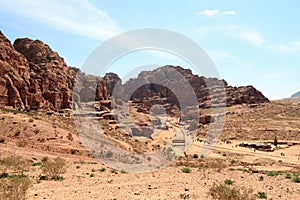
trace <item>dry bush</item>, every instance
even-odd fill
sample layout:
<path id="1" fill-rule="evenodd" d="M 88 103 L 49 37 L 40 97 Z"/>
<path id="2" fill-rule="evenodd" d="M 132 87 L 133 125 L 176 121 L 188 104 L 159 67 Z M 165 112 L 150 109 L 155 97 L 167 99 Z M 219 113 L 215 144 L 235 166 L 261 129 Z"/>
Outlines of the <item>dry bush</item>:
<path id="1" fill-rule="evenodd" d="M 29 177 L 25 176 L 21 176 L 17 175 L 19 176 L 14 176 L 6 178 L 1 178 L 0 181 L 0 200 L 20 200 L 25 198 L 27 190 L 28 190 L 31 185 L 31 181 Z"/>
<path id="2" fill-rule="evenodd" d="M 267 158 L 258 158 L 254 160 L 254 164 L 256 165 L 263 166 L 275 164 L 277 162 L 275 160 Z"/>
<path id="3" fill-rule="evenodd" d="M 1 160 L 0 163 L 0 196 L 0 200 L 16 200 L 23 199 L 28 189 L 31 185 L 31 181 L 29 177 L 25 176 L 23 173 L 29 168 L 29 164 L 23 160 L 19 156 L 11 155 L 13 156 L 8 156 Z M 9 172 L 10 174 L 7 173 Z"/>
<path id="4" fill-rule="evenodd" d="M 22 173 L 27 170 L 29 166 L 27 162 L 25 162 L 22 158 L 18 156 L 12 155 L 13 156 L 8 156 L 1 160 L 0 161 L 0 177 L 4 176 L 3 175 L 9 171 L 11 172 L 9 173 L 16 173 L 20 172 Z"/>
<path id="5" fill-rule="evenodd" d="M 47 178 L 48 179 L 57 179 L 59 176 L 60 175 L 66 172 L 66 161 L 63 159 L 59 157 L 58 157 L 51 161 L 47 161 L 43 164 L 41 168 L 44 175 L 45 174 Z"/>
<path id="6" fill-rule="evenodd" d="M 16 144 L 18 147 L 25 147 L 27 145 L 26 141 L 17 141 Z"/>
<path id="7" fill-rule="evenodd" d="M 207 167 L 210 168 L 214 169 L 216 172 L 220 172 L 227 166 L 224 160 L 220 159 L 211 159 L 213 160 L 208 160 L 207 163 Z"/>
<path id="8" fill-rule="evenodd" d="M 252 189 L 250 189 L 243 187 L 234 187 L 228 186 L 224 184 L 218 183 L 213 183 L 208 192 L 208 193 L 213 199 L 218 200 L 254 200 L 256 199 L 256 195 L 254 194 Z"/>

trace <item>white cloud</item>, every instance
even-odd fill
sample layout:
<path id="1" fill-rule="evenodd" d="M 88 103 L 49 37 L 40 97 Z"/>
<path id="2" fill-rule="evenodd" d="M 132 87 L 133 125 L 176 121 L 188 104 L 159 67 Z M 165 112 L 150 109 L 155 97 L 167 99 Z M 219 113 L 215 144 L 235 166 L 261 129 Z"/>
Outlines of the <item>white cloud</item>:
<path id="1" fill-rule="evenodd" d="M 296 41 L 285 44 L 281 44 L 277 46 L 273 47 L 276 51 L 277 50 L 281 52 L 288 53 L 293 53 L 299 51 L 300 51 L 300 40 L 298 41 Z M 271 46 L 270 48 L 272 48 Z"/>
<path id="2" fill-rule="evenodd" d="M 226 15 L 235 15 L 238 13 L 236 11 L 232 10 L 229 10 L 222 12 Z"/>
<path id="3" fill-rule="evenodd" d="M 255 46 L 263 46 L 264 42 L 265 42 L 263 38 L 260 33 L 255 30 L 251 28 L 234 25 L 229 25 L 227 26 L 211 26 L 199 28 L 198 31 L 202 36 L 206 36 L 213 32 L 218 33 L 226 34 L 227 35 L 235 38 L 239 38 L 244 40 L 250 43 Z"/>
<path id="4" fill-rule="evenodd" d="M 219 11 L 220 10 L 216 9 L 211 10 L 207 9 L 201 12 L 196 13 L 199 15 L 200 15 L 200 14 L 208 16 L 212 16 L 217 14 Z"/>
<path id="5" fill-rule="evenodd" d="M 242 30 L 241 32 L 237 34 L 237 36 L 245 40 L 246 40 L 256 46 L 262 46 L 264 42 L 264 40 L 261 35 L 257 32 L 253 30 L 247 29 L 246 30 Z"/>
<path id="6" fill-rule="evenodd" d="M 99 9 L 90 3 L 86 0 L 68 0 L 64 1 L 56 0 L 17 0 L 13 1 L 6 1 L 2 2 L 0 10 L 8 11 L 25 18 L 29 19 L 33 21 L 37 21 L 48 26 L 61 30 L 75 34 L 85 36 L 91 38 L 100 40 L 104 40 L 109 38 L 114 35 L 120 32 L 121 30 L 111 18 L 107 13 Z"/>

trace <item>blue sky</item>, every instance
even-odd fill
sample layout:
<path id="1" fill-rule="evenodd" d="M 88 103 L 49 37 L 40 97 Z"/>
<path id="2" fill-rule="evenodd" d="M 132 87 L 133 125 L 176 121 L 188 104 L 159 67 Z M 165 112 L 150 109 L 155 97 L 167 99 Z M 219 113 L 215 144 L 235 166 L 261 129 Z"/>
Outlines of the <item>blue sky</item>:
<path id="1" fill-rule="evenodd" d="M 112 0 L 108 1 L 86 0 L 79 1 L 73 0 L 62 1 L 56 0 L 17 0 L 13 1 L 1 0 L 0 15 L 0 30 L 12 41 L 20 37 L 27 37 L 41 40 L 49 45 L 63 57 L 70 66 L 80 67 L 92 51 L 106 40 L 117 34 L 135 29 L 152 27 L 172 30 L 185 35 L 199 44 L 207 53 L 216 65 L 221 78 L 225 79 L 230 84 L 235 86 L 246 85 L 253 85 L 271 99 L 278 99 L 288 97 L 300 89 L 299 79 L 300 65 L 300 22 L 299 1 L 295 0 L 284 1 L 280 0 L 253 0 L 249 1 L 235 0 L 228 1 L 214 0 L 191 0 L 185 1 L 173 0 L 157 1 L 135 0 L 122 1 Z M 190 67 L 188 63 L 175 56 L 162 53 L 137 52 L 123 57 L 115 62 L 108 71 L 114 71 L 122 76 L 138 66 L 150 64 L 169 64 L 180 65 L 184 67 Z"/>

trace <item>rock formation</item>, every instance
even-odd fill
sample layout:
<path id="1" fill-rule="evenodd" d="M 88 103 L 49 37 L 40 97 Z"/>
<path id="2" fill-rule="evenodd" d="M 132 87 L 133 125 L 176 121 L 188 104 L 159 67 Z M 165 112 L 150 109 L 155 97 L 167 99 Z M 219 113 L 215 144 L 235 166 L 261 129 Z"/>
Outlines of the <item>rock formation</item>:
<path id="1" fill-rule="evenodd" d="M 185 103 L 189 103 L 187 98 L 191 97 L 189 90 L 193 90 L 197 99 L 200 108 L 208 108 L 212 106 L 219 106 L 224 103 L 228 106 L 239 104 L 256 104 L 270 102 L 263 94 L 252 86 L 233 87 L 228 85 L 225 80 L 219 80 L 215 78 L 207 78 L 192 74 L 191 70 L 182 68 L 178 66 L 165 66 L 154 70 L 140 73 L 136 79 L 131 79 L 124 84 L 123 87 L 126 95 L 131 95 L 130 99 L 143 104 L 143 107 L 149 108 L 155 104 L 171 104 L 179 107 L 179 98 L 183 98 Z"/>
<path id="2" fill-rule="evenodd" d="M 40 40 L 34 40 L 26 38 L 18 39 L 12 45 L 8 39 L 0 32 L 0 106 L 10 106 L 14 108 L 30 110 L 49 110 L 58 111 L 62 109 L 71 109 L 73 98 L 75 102 L 86 102 L 99 101 L 101 109 L 104 110 L 103 106 L 110 107 L 110 100 L 112 95 L 116 95 L 117 98 L 131 100 L 138 107 L 140 112 L 149 113 L 149 109 L 156 104 L 164 105 L 167 113 L 175 114 L 180 106 L 178 102 L 183 99 L 186 104 L 192 104 L 192 99 L 189 92 L 194 92 L 197 105 L 201 108 L 208 108 L 212 106 L 217 106 L 224 102 L 229 106 L 237 104 L 256 104 L 270 101 L 264 95 L 252 86 L 235 87 L 229 86 L 226 81 L 213 78 L 207 78 L 192 74 L 191 70 L 173 66 L 165 66 L 149 72 L 141 72 L 137 78 L 131 79 L 122 85 L 121 80 L 115 73 L 107 73 L 103 78 L 83 73 L 78 69 L 67 66 L 63 58 Z M 73 87 L 76 82 L 77 86 L 74 92 Z M 227 95 L 221 96 L 221 90 Z"/>
<path id="3" fill-rule="evenodd" d="M 72 108 L 72 99 L 73 87 L 76 77 L 76 75 L 81 84 L 79 91 L 76 91 L 80 97 L 86 97 L 88 98 L 81 101 L 91 101 L 100 100 L 108 98 L 108 93 L 103 79 L 95 76 L 86 75 L 75 68 L 67 66 L 63 58 L 58 55 L 58 53 L 53 51 L 49 46 L 38 40 L 32 40 L 27 38 L 17 39 L 13 46 L 7 38 L 0 32 L 0 105 L 3 106 L 11 106 L 15 108 L 30 110 L 36 110 L 40 109 L 57 111 L 63 109 L 68 109 Z M 91 95 L 94 99 L 88 99 Z"/>

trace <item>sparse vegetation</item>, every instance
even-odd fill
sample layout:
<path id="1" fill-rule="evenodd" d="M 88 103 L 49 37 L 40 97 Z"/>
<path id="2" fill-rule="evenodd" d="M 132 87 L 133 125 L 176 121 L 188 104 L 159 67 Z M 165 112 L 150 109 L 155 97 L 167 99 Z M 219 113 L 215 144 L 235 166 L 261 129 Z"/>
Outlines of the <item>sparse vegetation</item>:
<path id="1" fill-rule="evenodd" d="M 18 147 L 25 147 L 27 143 L 24 141 L 17 141 L 16 144 Z"/>
<path id="2" fill-rule="evenodd" d="M 262 177 L 261 175 L 259 178 L 259 181 L 263 181 L 264 179 L 263 175 Z"/>
<path id="3" fill-rule="evenodd" d="M 56 181 L 63 181 L 64 179 L 65 178 L 61 176 L 57 176 L 53 179 Z"/>
<path id="4" fill-rule="evenodd" d="M 252 189 L 248 189 L 244 187 L 236 187 L 228 186 L 224 184 L 217 183 L 213 183 L 213 184 L 210 188 L 208 193 L 213 199 L 218 200 L 255 200 L 256 198 L 254 194 Z"/>
<path id="5" fill-rule="evenodd" d="M 286 179 L 292 179 L 292 175 L 289 173 L 288 172 L 285 176 Z"/>
<path id="6" fill-rule="evenodd" d="M 101 172 L 105 172 L 106 170 L 106 168 L 100 168 L 99 171 Z"/>
<path id="7" fill-rule="evenodd" d="M 0 200 L 15 200 L 24 199 L 27 191 L 31 185 L 32 184 L 30 178 L 26 176 L 14 176 L 6 178 L 1 178 L 0 181 Z"/>
<path id="8" fill-rule="evenodd" d="M 51 161 L 47 161 L 43 164 L 41 168 L 44 175 L 45 174 L 47 178 L 48 179 L 57 179 L 59 176 L 60 175 L 66 172 L 66 161 L 63 159 L 59 157 L 58 157 Z"/>
<path id="9" fill-rule="evenodd" d="M 189 167 L 185 167 L 180 170 L 184 173 L 191 173 L 192 171 Z"/>
<path id="10" fill-rule="evenodd" d="M 190 194 L 185 193 L 181 193 L 183 194 L 180 194 L 180 199 L 190 199 Z"/>
<path id="11" fill-rule="evenodd" d="M 9 172 L 14 174 L 18 173 L 22 173 L 21 174 L 28 169 L 28 163 L 25 162 L 22 158 L 18 156 L 12 155 L 13 156 L 8 156 L 4 158 L 4 159 L 0 161 L 0 169 L 1 175 L 0 173 L 0 178 L 6 174 L 6 172 L 11 171 Z"/>
<path id="12" fill-rule="evenodd" d="M 231 185 L 235 182 L 229 179 L 227 179 L 223 182 L 227 185 Z"/>
<path id="13" fill-rule="evenodd" d="M 25 196 L 27 191 L 31 185 L 31 181 L 29 177 L 23 174 L 28 168 L 28 163 L 21 159 L 21 157 L 16 156 L 12 155 L 14 156 L 9 156 L 4 158 L 0 163 L 1 170 L 0 179 L 0 200 L 8 199 L 9 200 L 14 200 L 23 199 Z M 9 172 L 10 174 L 6 173 Z"/>
<path id="14" fill-rule="evenodd" d="M 292 181 L 296 183 L 300 183 L 300 177 L 297 175 L 295 175 L 292 180 Z"/>
<path id="15" fill-rule="evenodd" d="M 249 169 L 243 168 L 239 168 L 236 170 L 248 173 L 252 173 L 253 172 Z"/>
<path id="16" fill-rule="evenodd" d="M 268 173 L 267 171 L 267 176 L 276 176 L 281 175 L 284 173 L 280 171 L 269 171 Z"/>
<path id="17" fill-rule="evenodd" d="M 40 162 L 34 162 L 33 161 L 32 166 L 42 166 L 42 163 Z"/>
<path id="18" fill-rule="evenodd" d="M 223 161 L 225 160 L 219 159 L 213 159 L 215 160 L 211 160 L 207 162 L 207 166 L 208 168 L 212 168 L 217 172 L 221 172 L 226 166 L 225 162 Z"/>
<path id="19" fill-rule="evenodd" d="M 258 192 L 257 195 L 258 198 L 261 199 L 267 199 L 267 194 L 264 192 Z"/>

